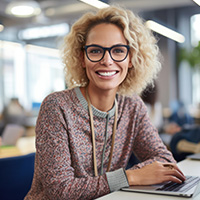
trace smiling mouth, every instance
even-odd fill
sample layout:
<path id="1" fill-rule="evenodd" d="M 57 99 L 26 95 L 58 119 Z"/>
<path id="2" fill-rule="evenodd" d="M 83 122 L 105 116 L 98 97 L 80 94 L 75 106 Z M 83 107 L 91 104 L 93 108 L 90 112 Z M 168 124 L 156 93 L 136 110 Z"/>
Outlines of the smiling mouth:
<path id="1" fill-rule="evenodd" d="M 100 71 L 96 72 L 97 74 L 105 77 L 109 77 L 114 75 L 118 73 L 118 71 L 106 72 L 98 72 Z"/>

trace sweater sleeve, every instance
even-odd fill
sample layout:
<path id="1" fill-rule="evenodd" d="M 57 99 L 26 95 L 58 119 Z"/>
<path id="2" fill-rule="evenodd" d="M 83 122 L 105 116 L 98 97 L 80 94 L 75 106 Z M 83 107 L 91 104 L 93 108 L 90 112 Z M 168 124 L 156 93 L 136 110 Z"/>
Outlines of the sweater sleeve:
<path id="1" fill-rule="evenodd" d="M 50 99 L 43 102 L 37 122 L 36 129 L 36 159 L 35 176 L 34 178 L 39 180 L 34 180 L 35 184 L 36 185 L 31 187 L 38 187 L 40 191 L 37 191 L 38 195 L 31 199 L 94 199 L 109 193 L 110 191 L 107 179 L 105 174 L 101 176 L 93 177 L 87 175 L 83 177 L 80 177 L 72 166 L 73 160 L 71 160 L 71 152 L 68 135 L 67 133 L 68 129 L 64 116 L 62 109 L 60 109 L 59 103 L 54 100 Z M 34 189 L 32 194 L 34 197 Z M 29 194 L 31 197 L 31 192 Z"/>
<path id="2" fill-rule="evenodd" d="M 151 122 L 149 117 L 147 113 L 147 110 L 144 104 L 142 102 L 138 118 L 138 122 L 135 131 L 137 134 L 134 141 L 134 148 L 133 150 L 138 159 L 142 162 L 132 168 L 140 168 L 155 161 L 166 162 L 171 162 L 175 163 L 176 162 L 173 157 L 171 153 L 166 147 L 162 141 L 158 133 L 158 131 Z"/>
<path id="3" fill-rule="evenodd" d="M 110 189 L 111 192 L 116 191 L 124 187 L 129 187 L 128 181 L 126 175 L 125 170 L 124 172 L 123 168 L 121 168 L 117 170 L 112 172 L 107 172 L 106 174 L 108 181 L 108 182 Z"/>

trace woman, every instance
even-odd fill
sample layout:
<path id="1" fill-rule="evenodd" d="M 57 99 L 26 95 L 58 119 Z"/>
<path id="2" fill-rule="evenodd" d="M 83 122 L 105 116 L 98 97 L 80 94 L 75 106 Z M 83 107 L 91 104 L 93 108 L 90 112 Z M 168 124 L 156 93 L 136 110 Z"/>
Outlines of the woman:
<path id="1" fill-rule="evenodd" d="M 158 50 L 155 39 L 147 28 L 143 25 L 142 20 L 135 16 L 132 12 L 111 6 L 105 9 L 100 10 L 95 14 L 90 13 L 85 15 L 73 25 L 70 33 L 66 36 L 63 54 L 63 59 L 65 64 L 67 85 L 71 89 L 51 94 L 42 103 L 36 126 L 36 147 L 35 172 L 31 190 L 25 199 L 94 199 L 129 185 L 143 185 L 154 184 L 167 181 L 172 181 L 180 183 L 185 180 L 184 176 L 178 168 L 171 154 L 162 143 L 156 130 L 150 122 L 145 106 L 137 94 L 141 92 L 155 77 L 160 68 L 160 64 L 158 60 Z M 141 162 L 128 170 L 124 170 L 133 151 Z"/>

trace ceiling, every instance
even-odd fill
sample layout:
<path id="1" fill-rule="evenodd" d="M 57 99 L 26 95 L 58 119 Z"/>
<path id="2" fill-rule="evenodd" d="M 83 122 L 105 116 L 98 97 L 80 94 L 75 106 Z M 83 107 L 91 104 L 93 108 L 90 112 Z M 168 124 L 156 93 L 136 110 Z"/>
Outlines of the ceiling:
<path id="1" fill-rule="evenodd" d="M 40 15 L 34 17 L 23 19 L 25 18 L 17 18 L 9 15 L 5 13 L 6 8 L 9 3 L 14 1 L 8 0 L 0 0 L 0 21 L 5 27 L 4 31 L 0 33 L 0 39 L 2 35 L 9 37 L 10 32 L 15 33 L 20 30 L 30 27 L 37 26 L 41 26 L 66 22 L 70 25 L 83 14 L 88 11 L 96 10 L 95 8 L 77 0 L 37 0 L 40 6 L 42 11 Z M 191 6 L 196 4 L 191 0 L 167 0 L 165 1 L 159 0 L 109 0 L 109 4 L 115 4 L 120 5 L 129 9 L 136 13 L 161 9 L 174 8 L 178 7 Z"/>

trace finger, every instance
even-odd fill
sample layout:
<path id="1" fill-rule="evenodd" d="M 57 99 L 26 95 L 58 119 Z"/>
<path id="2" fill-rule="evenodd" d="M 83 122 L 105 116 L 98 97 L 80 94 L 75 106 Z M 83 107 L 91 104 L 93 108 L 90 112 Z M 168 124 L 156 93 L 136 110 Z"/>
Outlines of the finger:
<path id="1" fill-rule="evenodd" d="M 178 179 L 182 182 L 186 180 L 184 179 L 186 179 L 184 175 L 174 168 L 170 170 L 168 170 L 166 171 L 166 175 L 170 175 L 177 178 Z"/>
<path id="2" fill-rule="evenodd" d="M 175 176 L 166 176 L 166 181 L 170 181 L 181 184 L 182 183 L 184 182 Z"/>
<path id="3" fill-rule="evenodd" d="M 183 174 L 178 171 L 175 171 L 175 176 L 183 182 L 187 179 L 186 178 Z"/>
<path id="4" fill-rule="evenodd" d="M 177 165 L 174 165 L 174 167 L 178 172 L 179 170 L 179 174 L 180 173 L 185 177 L 183 173 L 178 167 Z"/>
<path id="5" fill-rule="evenodd" d="M 177 169 L 176 170 L 180 172 L 178 173 L 180 173 L 184 176 L 183 172 L 179 169 L 177 165 L 173 163 L 164 163 L 163 166 L 166 167 L 171 170 L 173 169 Z"/>
<path id="6" fill-rule="evenodd" d="M 172 163 L 164 163 L 163 165 L 166 170 L 166 174 L 169 175 L 175 176 L 177 178 L 176 180 L 178 179 L 182 182 L 186 180 L 184 179 L 186 179 L 184 175 L 181 171 L 176 164 Z"/>

